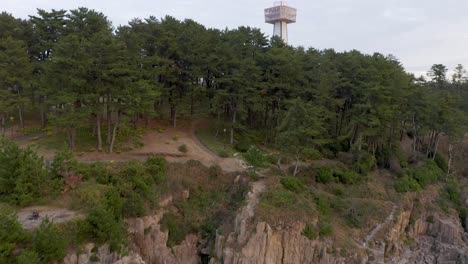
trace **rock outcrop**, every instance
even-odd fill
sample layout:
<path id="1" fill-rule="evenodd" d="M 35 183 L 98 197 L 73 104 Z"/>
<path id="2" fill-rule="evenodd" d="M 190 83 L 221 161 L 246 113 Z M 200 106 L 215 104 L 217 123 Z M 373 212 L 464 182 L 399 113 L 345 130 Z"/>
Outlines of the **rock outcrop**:
<path id="1" fill-rule="evenodd" d="M 89 264 L 93 263 L 110 264 L 114 263 L 119 264 L 194 264 L 199 263 L 199 259 L 197 247 L 198 237 L 194 235 L 189 235 L 181 244 L 171 248 L 167 246 L 168 236 L 168 232 L 160 229 L 160 221 L 164 213 L 160 214 L 139 218 L 128 219 L 129 246 L 128 249 L 130 253 L 126 256 L 119 255 L 115 252 L 111 252 L 108 245 L 104 245 L 99 247 L 92 243 L 87 244 L 79 253 L 75 252 L 71 252 L 64 258 L 64 264 Z"/>

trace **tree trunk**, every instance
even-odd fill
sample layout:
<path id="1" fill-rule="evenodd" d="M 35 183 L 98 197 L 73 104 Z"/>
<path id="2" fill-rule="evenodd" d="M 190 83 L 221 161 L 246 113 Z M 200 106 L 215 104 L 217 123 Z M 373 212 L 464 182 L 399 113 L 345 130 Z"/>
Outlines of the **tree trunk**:
<path id="1" fill-rule="evenodd" d="M 96 117 L 96 126 L 98 142 L 98 151 L 101 152 L 102 150 L 102 143 L 101 126 L 101 116 L 99 112 Z"/>
<path id="2" fill-rule="evenodd" d="M 24 130 L 24 125 L 23 114 L 22 107 L 21 104 L 18 108 L 19 119 L 20 129 L 23 130 Z"/>
<path id="3" fill-rule="evenodd" d="M 451 172 L 452 163 L 453 159 L 453 146 L 451 143 L 449 146 L 449 154 L 448 167 L 447 174 L 450 174 Z"/>
<path id="4" fill-rule="evenodd" d="M 2 114 L 1 117 L 1 132 L 2 136 L 4 136 L 6 132 L 6 118 L 5 114 Z"/>
<path id="5" fill-rule="evenodd" d="M 435 160 L 438 149 L 438 146 L 440 137 L 438 133 L 437 133 L 435 137 L 434 150 L 432 160 Z"/>
<path id="6" fill-rule="evenodd" d="M 281 169 L 281 157 L 282 159 L 281 155 L 281 153 L 278 157 L 277 164 L 278 169 L 281 171 L 282 167 Z"/>
<path id="7" fill-rule="evenodd" d="M 236 109 L 233 113 L 232 123 L 231 127 L 230 136 L 230 144 L 233 145 L 234 143 L 234 127 L 236 123 L 237 110 Z"/>
<path id="8" fill-rule="evenodd" d="M 113 150 L 115 142 L 117 130 L 119 126 L 120 120 L 120 112 L 119 110 L 117 117 L 117 119 L 112 132 L 112 137 L 110 145 L 109 153 L 113 153 Z"/>
<path id="9" fill-rule="evenodd" d="M 177 110 L 175 106 L 173 105 L 172 104 L 170 112 L 172 121 L 173 123 L 173 127 L 176 128 L 177 124 Z"/>
<path id="10" fill-rule="evenodd" d="M 295 167 L 293 174 L 294 178 L 298 173 L 299 171 L 298 166 L 299 168 L 299 156 L 296 156 L 296 160 Z"/>
<path id="11" fill-rule="evenodd" d="M 107 97 L 106 115 L 107 121 L 107 136 L 106 140 L 107 144 L 110 144 L 111 142 L 111 137 L 112 119 L 112 113 L 110 108 L 110 104 L 111 98 L 110 93 Z"/>
<path id="12" fill-rule="evenodd" d="M 41 122 L 41 126 L 44 127 L 46 126 L 47 122 L 47 118 L 45 110 L 45 96 L 41 96 L 40 103 L 40 110 Z"/>
<path id="13" fill-rule="evenodd" d="M 76 142 L 76 128 L 72 127 L 70 127 L 67 129 L 68 141 L 69 149 L 71 150 L 75 150 Z"/>

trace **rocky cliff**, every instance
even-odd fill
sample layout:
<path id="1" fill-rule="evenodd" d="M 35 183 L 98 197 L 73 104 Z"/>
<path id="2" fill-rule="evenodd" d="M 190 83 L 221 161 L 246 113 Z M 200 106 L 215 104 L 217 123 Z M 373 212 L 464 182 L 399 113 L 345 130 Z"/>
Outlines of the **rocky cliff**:
<path id="1" fill-rule="evenodd" d="M 436 210 L 428 210 L 427 206 L 436 202 L 433 196 L 419 197 L 408 196 L 401 204 L 396 204 L 384 223 L 378 226 L 360 242 L 359 239 L 348 237 L 348 241 L 352 248 L 343 249 L 338 247 L 333 239 L 321 239 L 311 240 L 303 235 L 305 223 L 298 222 L 282 226 L 271 226 L 268 222 L 255 222 L 255 209 L 259 201 L 259 197 L 266 187 L 262 182 L 255 182 L 248 194 L 247 202 L 239 211 L 229 230 L 226 234 L 218 232 L 214 246 L 210 253 L 210 264 L 284 264 L 296 264 L 317 263 L 322 264 L 369 263 L 468 263 L 468 234 L 464 230 L 456 212 L 442 213 Z M 164 212 L 141 218 L 128 219 L 129 243 L 129 253 L 124 256 L 112 253 L 106 245 L 97 248 L 94 244 L 88 244 L 78 253 L 70 253 L 65 259 L 64 263 L 69 264 L 102 263 L 139 264 L 145 263 L 158 264 L 182 264 L 201 263 L 199 238 L 195 235 L 190 235 L 178 245 L 171 248 L 167 246 L 168 233 L 160 229 L 160 222 Z"/>

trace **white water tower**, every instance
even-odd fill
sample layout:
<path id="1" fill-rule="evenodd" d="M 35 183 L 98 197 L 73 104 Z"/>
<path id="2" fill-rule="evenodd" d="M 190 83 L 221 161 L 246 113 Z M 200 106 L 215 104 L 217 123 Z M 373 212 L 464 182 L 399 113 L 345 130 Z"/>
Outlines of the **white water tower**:
<path id="1" fill-rule="evenodd" d="M 286 44 L 288 43 L 288 32 L 287 27 L 289 23 L 296 23 L 297 9 L 294 8 L 287 5 L 286 1 L 278 1 L 280 2 L 275 2 L 274 6 L 269 8 L 265 8 L 265 23 L 269 23 L 274 25 L 273 35 L 281 37 Z"/>

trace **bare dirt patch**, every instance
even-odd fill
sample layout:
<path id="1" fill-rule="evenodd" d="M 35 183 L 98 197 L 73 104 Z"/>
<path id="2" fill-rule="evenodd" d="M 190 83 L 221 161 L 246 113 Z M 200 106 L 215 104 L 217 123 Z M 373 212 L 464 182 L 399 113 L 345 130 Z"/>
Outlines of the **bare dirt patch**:
<path id="1" fill-rule="evenodd" d="M 22 209 L 17 212 L 19 222 L 22 224 L 23 228 L 27 230 L 31 230 L 37 228 L 41 224 L 43 220 L 47 218 L 51 221 L 55 223 L 62 223 L 70 221 L 74 219 L 80 218 L 84 218 L 86 216 L 79 212 L 61 208 L 56 208 L 45 206 L 32 206 L 34 207 L 29 207 Z M 35 211 L 39 213 L 39 218 L 34 220 L 30 219 L 31 215 Z"/>

